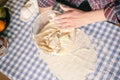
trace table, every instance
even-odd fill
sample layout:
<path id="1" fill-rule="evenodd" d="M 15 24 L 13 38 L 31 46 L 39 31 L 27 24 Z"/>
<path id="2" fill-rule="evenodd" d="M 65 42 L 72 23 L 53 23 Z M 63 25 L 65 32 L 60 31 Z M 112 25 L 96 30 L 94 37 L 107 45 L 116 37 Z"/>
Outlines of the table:
<path id="1" fill-rule="evenodd" d="M 0 34 L 1 35 L 5 36 L 8 40 L 8 49 L 9 51 L 4 57 L 0 58 L 0 71 L 4 73 L 6 75 L 12 80 L 59 80 L 52 72 L 47 66 L 47 63 L 43 62 L 45 61 L 36 55 L 40 53 L 39 52 L 32 39 L 31 32 L 31 26 L 33 22 L 38 14 L 36 13 L 32 19 L 28 22 L 22 22 L 19 18 L 20 14 L 20 10 L 23 5 L 29 0 L 9 0 L 6 5 L 10 10 L 11 18 L 11 22 L 9 26 L 6 31 L 2 34 Z M 91 74 L 88 75 L 87 80 L 120 80 L 120 27 L 114 25 L 107 22 L 97 22 L 99 23 L 91 24 L 90 24 L 84 27 L 80 28 L 82 30 L 89 36 L 95 48 L 98 53 L 97 63 L 98 64 L 96 69 L 95 73 Z"/>

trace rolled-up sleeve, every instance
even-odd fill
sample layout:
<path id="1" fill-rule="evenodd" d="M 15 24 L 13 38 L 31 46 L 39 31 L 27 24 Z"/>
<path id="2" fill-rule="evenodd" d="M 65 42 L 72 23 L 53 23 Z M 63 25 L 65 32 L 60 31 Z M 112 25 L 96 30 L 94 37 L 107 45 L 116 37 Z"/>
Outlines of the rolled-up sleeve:
<path id="1" fill-rule="evenodd" d="M 105 16 L 108 20 L 108 21 L 116 24 L 120 24 L 120 1 L 118 0 L 115 1 L 110 3 L 106 5 L 104 9 L 105 9 Z"/>
<path id="2" fill-rule="evenodd" d="M 56 4 L 56 0 L 37 0 L 38 2 L 38 6 L 41 7 L 48 7 L 52 6 Z"/>

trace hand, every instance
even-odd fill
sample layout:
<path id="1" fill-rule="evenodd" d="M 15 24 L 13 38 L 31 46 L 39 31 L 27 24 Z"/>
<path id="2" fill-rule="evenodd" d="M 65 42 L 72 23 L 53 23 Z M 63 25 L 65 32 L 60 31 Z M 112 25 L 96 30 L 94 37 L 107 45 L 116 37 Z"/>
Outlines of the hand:
<path id="1" fill-rule="evenodd" d="M 102 10 L 92 11 L 88 12 L 84 12 L 84 11 L 72 8 L 63 6 L 59 6 L 65 11 L 65 13 L 60 15 L 55 18 L 55 22 L 59 24 L 57 25 L 61 28 L 66 28 L 64 29 L 69 28 L 76 28 L 82 26 L 84 26 L 90 23 L 95 23 L 93 22 L 101 21 L 105 20 L 105 18 Z"/>
<path id="2" fill-rule="evenodd" d="M 86 22 L 81 20 L 84 16 L 85 18 L 84 14 L 86 13 L 80 10 L 75 9 L 68 7 L 63 6 L 65 7 L 61 6 L 60 6 L 65 12 L 65 13 L 60 15 L 55 18 L 56 23 L 58 23 L 58 26 L 61 28 L 75 28 L 85 25 L 83 22 Z M 82 21 L 82 22 L 81 23 L 81 21 Z"/>

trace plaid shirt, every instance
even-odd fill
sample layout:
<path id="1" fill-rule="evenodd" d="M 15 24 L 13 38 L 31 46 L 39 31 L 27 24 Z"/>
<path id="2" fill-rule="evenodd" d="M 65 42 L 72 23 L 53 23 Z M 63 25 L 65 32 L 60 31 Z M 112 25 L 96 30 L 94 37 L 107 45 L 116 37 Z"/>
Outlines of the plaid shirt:
<path id="1" fill-rule="evenodd" d="M 105 16 L 108 20 L 108 21 L 113 23 L 120 24 L 120 0 L 88 0 L 89 3 L 92 9 L 93 10 L 104 9 L 104 12 Z M 38 3 L 39 7 L 48 7 L 56 4 L 57 3 L 56 0 L 38 0 Z M 85 0 L 64 0 L 70 2 L 70 4 L 77 6 L 78 6 Z"/>

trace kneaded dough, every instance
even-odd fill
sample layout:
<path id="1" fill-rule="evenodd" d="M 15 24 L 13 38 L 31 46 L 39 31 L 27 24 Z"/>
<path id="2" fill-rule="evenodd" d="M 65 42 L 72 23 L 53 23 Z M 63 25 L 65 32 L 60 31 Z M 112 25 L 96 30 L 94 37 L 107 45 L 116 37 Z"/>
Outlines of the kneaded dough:
<path id="1" fill-rule="evenodd" d="M 72 52 L 73 51 L 76 44 L 75 45 L 76 41 L 75 41 L 77 37 L 75 36 L 79 35 L 79 31 L 81 30 L 77 29 L 73 29 L 65 30 L 58 28 L 56 24 L 53 22 L 51 22 L 49 23 L 43 28 L 42 28 L 38 34 L 39 35 L 36 35 L 35 34 L 34 39 L 37 44 L 39 48 L 43 50 L 43 52 L 50 54 L 60 55 Z"/>
<path id="2" fill-rule="evenodd" d="M 52 72 L 54 74 L 61 80 L 85 80 L 86 76 L 89 74 L 94 72 L 95 70 L 96 54 L 97 56 L 96 52 L 93 47 L 88 36 L 83 33 L 80 29 L 76 29 L 62 30 L 57 27 L 57 25 L 51 22 L 52 23 L 48 23 L 44 28 L 42 28 L 38 35 L 35 35 L 34 38 L 35 42 L 37 43 L 39 48 L 40 48 L 40 55 L 48 65 L 48 66 Z M 47 55 L 49 54 L 54 54 L 55 55 Z M 48 54 L 44 54 L 47 53 L 49 53 Z M 58 56 L 59 55 L 61 56 Z"/>

